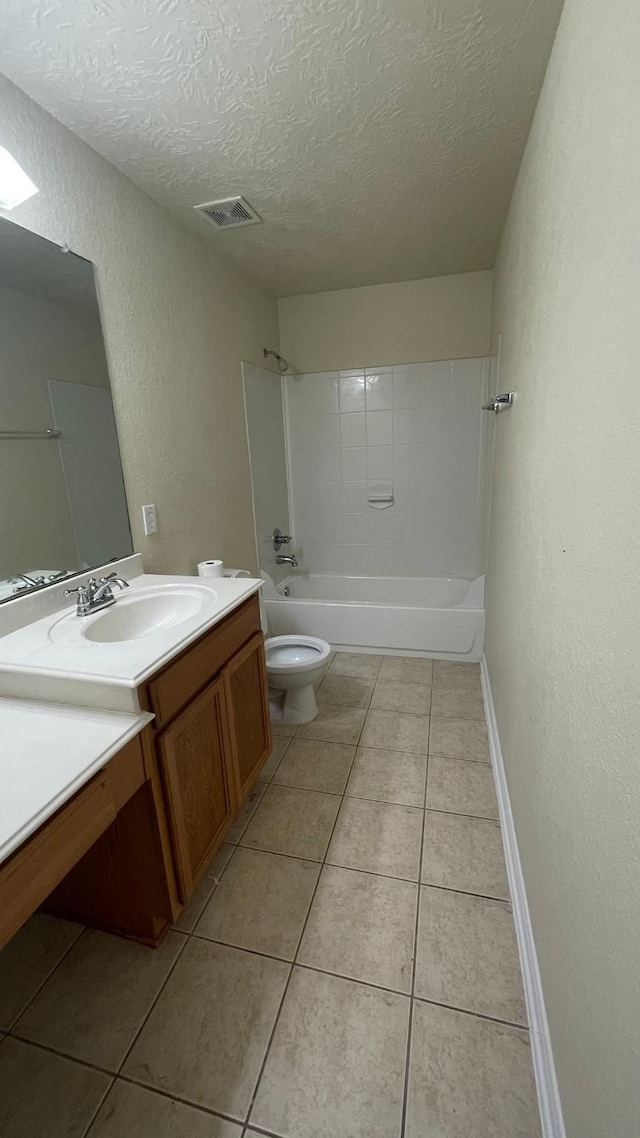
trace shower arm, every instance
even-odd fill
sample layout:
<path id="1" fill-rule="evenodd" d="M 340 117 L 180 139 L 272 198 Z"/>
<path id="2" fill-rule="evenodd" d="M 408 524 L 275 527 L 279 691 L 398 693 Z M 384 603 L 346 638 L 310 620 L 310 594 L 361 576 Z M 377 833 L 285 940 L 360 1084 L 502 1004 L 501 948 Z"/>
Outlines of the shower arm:
<path id="1" fill-rule="evenodd" d="M 265 358 L 272 356 L 277 362 L 280 373 L 283 374 L 288 370 L 290 365 L 286 359 L 273 350 L 263 348 L 263 353 Z"/>

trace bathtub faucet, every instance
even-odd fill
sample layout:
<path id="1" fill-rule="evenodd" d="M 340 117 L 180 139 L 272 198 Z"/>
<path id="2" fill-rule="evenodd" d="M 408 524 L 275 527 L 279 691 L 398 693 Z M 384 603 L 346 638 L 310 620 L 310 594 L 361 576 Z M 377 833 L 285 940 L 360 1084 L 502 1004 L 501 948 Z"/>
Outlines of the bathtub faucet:
<path id="1" fill-rule="evenodd" d="M 298 567 L 298 562 L 294 556 L 287 556 L 279 554 L 276 559 L 276 563 L 279 565 L 287 564 L 293 567 Z"/>

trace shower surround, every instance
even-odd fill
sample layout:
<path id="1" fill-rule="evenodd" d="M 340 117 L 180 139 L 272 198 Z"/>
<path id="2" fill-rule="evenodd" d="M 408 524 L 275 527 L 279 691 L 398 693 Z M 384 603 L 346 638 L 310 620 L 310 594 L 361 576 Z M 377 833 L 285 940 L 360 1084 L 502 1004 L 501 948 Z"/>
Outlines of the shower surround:
<path id="1" fill-rule="evenodd" d="M 483 430 L 481 407 L 487 393 L 489 362 L 485 357 L 285 377 L 283 383 L 289 458 L 291 517 L 300 567 L 308 573 L 333 573 L 363 576 L 473 577 L 477 574 L 480 501 L 479 478 Z M 393 485 L 394 504 L 384 509 L 372 508 L 366 500 L 374 482 Z"/>

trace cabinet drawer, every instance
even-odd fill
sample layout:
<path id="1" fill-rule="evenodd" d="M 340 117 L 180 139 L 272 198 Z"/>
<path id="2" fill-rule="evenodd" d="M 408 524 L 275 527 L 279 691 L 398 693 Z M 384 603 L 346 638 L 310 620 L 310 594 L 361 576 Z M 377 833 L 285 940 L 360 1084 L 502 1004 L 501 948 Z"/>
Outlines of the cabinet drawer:
<path id="1" fill-rule="evenodd" d="M 156 716 L 155 728 L 159 728 L 166 723 L 203 689 L 221 670 L 227 662 L 250 637 L 261 629 L 258 596 L 253 595 L 200 640 L 190 646 L 162 672 L 146 686 L 147 704 Z"/>
<path id="2" fill-rule="evenodd" d="M 96 776 L 53 816 L 14 854 L 0 866 L 0 946 L 7 942 L 28 917 L 42 902 L 114 820 L 116 811 L 106 771 Z"/>

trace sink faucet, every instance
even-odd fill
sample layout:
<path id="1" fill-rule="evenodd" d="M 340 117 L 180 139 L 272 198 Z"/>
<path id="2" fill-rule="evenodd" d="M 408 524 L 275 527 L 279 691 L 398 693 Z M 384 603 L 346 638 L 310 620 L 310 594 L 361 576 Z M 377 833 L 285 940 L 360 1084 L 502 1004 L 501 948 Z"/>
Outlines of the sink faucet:
<path id="1" fill-rule="evenodd" d="M 279 554 L 276 558 L 276 564 L 281 565 L 287 564 L 293 567 L 298 567 L 298 562 L 294 556 L 287 556 Z"/>
<path id="2" fill-rule="evenodd" d="M 26 574 L 17 574 L 10 578 L 10 583 L 18 586 L 14 591 L 16 593 L 28 588 L 41 586 L 45 581 L 44 575 L 36 578 Z M 18 582 L 24 582 L 21 584 Z"/>
<path id="3" fill-rule="evenodd" d="M 114 573 L 96 580 L 92 578 L 85 584 L 73 589 L 65 589 L 63 595 L 67 597 L 77 593 L 77 602 L 76 615 L 82 617 L 88 616 L 92 613 L 115 603 L 116 599 L 112 592 L 112 586 L 117 585 L 120 589 L 129 588 L 128 582 Z"/>

